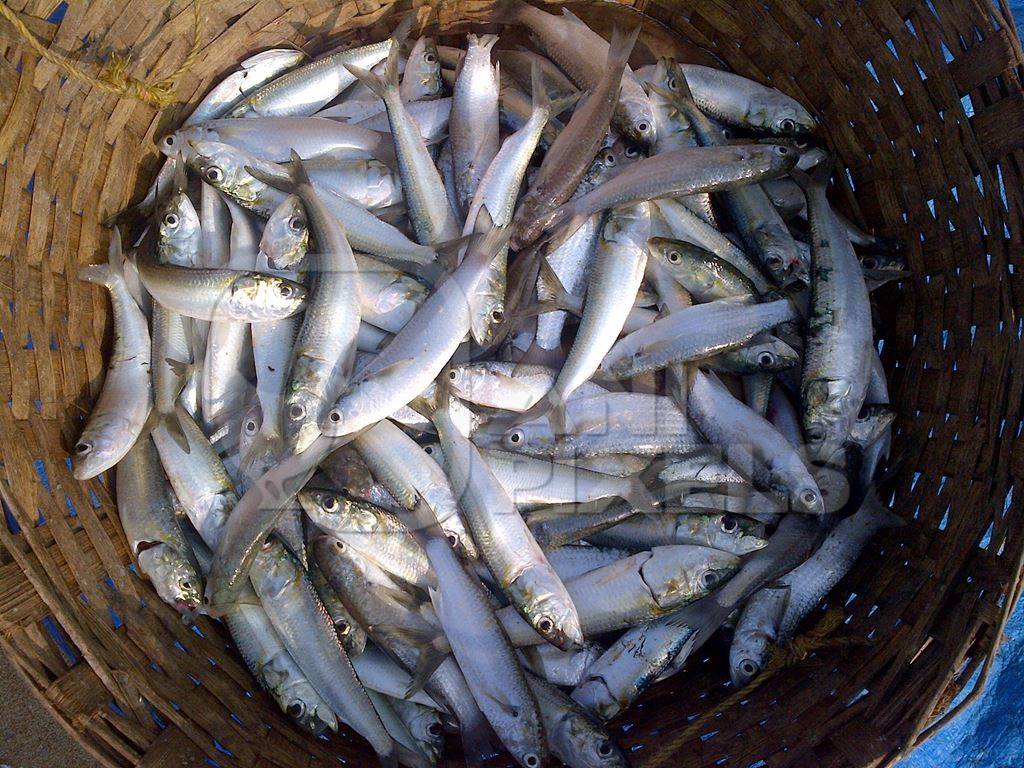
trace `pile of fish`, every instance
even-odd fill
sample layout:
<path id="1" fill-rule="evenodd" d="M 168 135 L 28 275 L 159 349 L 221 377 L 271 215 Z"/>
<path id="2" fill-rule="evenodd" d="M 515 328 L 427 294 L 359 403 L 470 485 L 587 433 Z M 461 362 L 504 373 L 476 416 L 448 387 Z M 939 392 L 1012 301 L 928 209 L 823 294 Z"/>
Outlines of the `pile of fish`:
<path id="1" fill-rule="evenodd" d="M 626 762 L 603 725 L 710 641 L 728 644 L 734 685 L 748 684 L 850 567 L 875 531 L 899 523 L 873 490 L 888 457 L 894 413 L 873 337 L 869 290 L 903 275 L 899 244 L 859 230 L 829 204 L 830 157 L 812 142 L 816 118 L 783 92 L 725 71 L 663 58 L 634 70 L 628 64 L 640 30 L 602 37 L 566 10 L 559 16 L 513 0 L 497 10 L 506 27 L 526 27 L 535 49 L 504 44 L 493 34 L 468 34 L 462 49 L 411 36 L 411 16 L 385 41 L 332 51 L 308 63 L 296 50 L 271 50 L 248 59 L 204 99 L 178 130 L 158 139 L 165 163 L 145 200 L 118 217 L 107 264 L 85 267 L 80 277 L 109 289 L 115 338 L 103 389 L 73 451 L 74 473 L 83 481 L 116 466 L 116 498 L 133 556 L 162 598 L 187 616 L 206 613 L 222 621 L 254 675 L 287 714 L 314 733 L 345 724 L 365 738 L 385 764 L 436 764 L 448 732 L 458 733 L 465 761 L 476 764 L 503 747 L 525 768 L 538 768 L 552 755 L 571 767 L 619 766 Z"/>

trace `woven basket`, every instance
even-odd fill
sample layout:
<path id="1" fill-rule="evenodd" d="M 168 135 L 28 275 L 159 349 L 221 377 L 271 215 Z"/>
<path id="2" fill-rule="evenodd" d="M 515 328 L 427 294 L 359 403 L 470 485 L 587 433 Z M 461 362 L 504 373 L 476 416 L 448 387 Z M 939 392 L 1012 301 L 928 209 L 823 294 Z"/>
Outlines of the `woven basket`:
<path id="1" fill-rule="evenodd" d="M 1024 538 L 1024 457 L 1020 445 L 1024 373 L 1019 266 L 1024 256 L 1024 102 L 1021 49 L 1008 8 L 981 0 L 783 0 L 772 4 L 719 0 L 638 0 L 635 6 L 573 4 L 572 9 L 603 31 L 649 19 L 633 63 L 642 64 L 683 44 L 688 60 L 722 65 L 792 94 L 823 116 L 823 137 L 840 158 L 835 201 L 862 226 L 907 241 L 912 278 L 881 290 L 877 328 L 897 407 L 895 508 L 910 524 L 878 537 L 828 601 L 848 617 L 828 641 L 695 731 L 682 732 L 696 715 L 715 709 L 732 694 L 721 649 L 710 647 L 679 676 L 656 687 L 612 729 L 636 766 L 887 766 L 925 737 L 979 668 L 987 671 L 1019 587 Z M 105 479 L 79 484 L 71 476 L 66 453 L 100 387 L 111 327 L 107 296 L 74 278 L 79 265 L 104 260 L 108 234 L 100 222 L 141 194 L 158 165 L 152 137 L 182 120 L 186 104 L 163 111 L 90 89 L 37 58 L 0 20 L 0 200 L 0 345 L 0 426 L 5 524 L 0 523 L 0 643 L 54 715 L 106 766 L 288 766 L 376 764 L 365 743 L 345 732 L 321 742 L 295 729 L 256 687 L 219 625 L 205 619 L 189 630 L 134 571 Z M 314 53 L 341 36 L 380 40 L 409 8 L 370 0 L 225 0 L 204 3 L 203 52 L 178 89 L 191 104 L 246 54 L 290 42 Z M 56 24 L 47 21 L 55 0 L 8 1 L 47 46 L 89 66 L 112 53 L 131 53 L 136 77 L 161 76 L 184 60 L 193 22 L 188 2 L 74 2 Z M 420 19 L 450 31 L 466 20 L 487 21 L 487 3 L 457 2 L 418 9 Z"/>

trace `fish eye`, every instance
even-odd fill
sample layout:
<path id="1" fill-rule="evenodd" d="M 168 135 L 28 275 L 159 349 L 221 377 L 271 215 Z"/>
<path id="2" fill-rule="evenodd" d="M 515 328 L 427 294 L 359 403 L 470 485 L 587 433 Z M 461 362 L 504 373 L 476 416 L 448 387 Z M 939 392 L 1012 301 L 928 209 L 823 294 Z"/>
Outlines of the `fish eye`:
<path id="1" fill-rule="evenodd" d="M 877 268 L 877 260 L 873 257 L 869 257 L 862 258 L 862 267 L 865 269 L 872 270 Z"/>
<path id="2" fill-rule="evenodd" d="M 428 725 L 427 730 L 428 734 L 435 738 L 442 735 L 443 731 L 441 724 L 437 722 L 433 722 Z"/>
<path id="3" fill-rule="evenodd" d="M 449 379 L 453 381 L 455 381 L 458 377 L 457 371 L 453 370 L 449 371 Z"/>
<path id="4" fill-rule="evenodd" d="M 322 505 L 325 511 L 332 512 L 336 511 L 339 507 L 339 502 L 337 497 L 333 495 L 325 495 L 322 502 Z"/>
<path id="5" fill-rule="evenodd" d="M 433 455 L 434 449 L 432 446 L 425 446 L 423 449 L 425 453 L 429 455 Z"/>
<path id="6" fill-rule="evenodd" d="M 811 427 L 806 430 L 806 437 L 811 442 L 819 442 L 825 439 L 824 431 L 819 427 Z"/>
<path id="7" fill-rule="evenodd" d="M 705 571 L 701 577 L 701 582 L 704 587 L 710 589 L 718 583 L 719 577 L 714 571 Z"/>
<path id="8" fill-rule="evenodd" d="M 85 441 L 81 441 L 75 445 L 75 450 L 78 455 L 84 455 L 90 453 L 93 449 L 93 445 L 90 443 Z"/>
<path id="9" fill-rule="evenodd" d="M 794 146 L 801 151 L 806 150 L 809 146 L 809 141 L 805 139 L 798 139 L 793 142 Z"/>
<path id="10" fill-rule="evenodd" d="M 163 139 L 163 143 L 168 147 L 174 147 L 175 141 L 173 134 L 169 134 Z"/>
<path id="11" fill-rule="evenodd" d="M 624 156 L 631 158 L 636 157 L 640 154 L 639 149 L 630 145 L 625 148 Z"/>
<path id="12" fill-rule="evenodd" d="M 804 504 L 809 507 L 817 503 L 818 499 L 818 494 L 812 490 L 808 489 L 803 491 L 801 495 L 801 499 Z"/>
<path id="13" fill-rule="evenodd" d="M 537 625 L 537 630 L 543 634 L 549 634 L 554 628 L 554 624 L 550 617 L 542 615 L 538 618 Z"/>
<path id="14" fill-rule="evenodd" d="M 776 153 L 781 156 L 785 156 L 789 154 L 790 151 L 789 148 L 783 145 L 777 145 L 776 149 Z"/>
<path id="15" fill-rule="evenodd" d="M 279 295 L 283 298 L 289 298 L 293 295 L 294 291 L 290 284 L 281 282 L 278 287 L 278 291 Z"/>
<path id="16" fill-rule="evenodd" d="M 757 674 L 759 670 L 757 665 L 751 660 L 743 660 L 739 666 L 740 669 L 743 674 L 748 677 L 752 677 Z"/>
<path id="17" fill-rule="evenodd" d="M 437 60 L 436 56 L 433 53 L 429 52 L 424 55 L 424 61 L 429 64 L 434 64 Z"/>
<path id="18" fill-rule="evenodd" d="M 258 426 L 254 419 L 248 419 L 245 424 L 245 430 L 248 435 L 252 435 L 256 433 L 258 429 Z"/>
<path id="19" fill-rule="evenodd" d="M 795 121 L 789 118 L 786 118 L 781 121 L 779 125 L 780 130 L 784 132 L 791 132 L 795 130 L 796 126 Z"/>
<path id="20" fill-rule="evenodd" d="M 524 764 L 528 768 L 536 768 L 540 765 L 540 761 L 538 757 L 532 753 L 524 756 L 523 760 Z"/>
<path id="21" fill-rule="evenodd" d="M 294 232 L 300 232 L 306 228 L 306 221 L 302 217 L 298 216 L 293 216 L 289 221 L 289 228 Z"/>
<path id="22" fill-rule="evenodd" d="M 781 267 L 783 263 L 783 259 L 780 255 L 775 253 L 771 253 L 766 256 L 766 260 L 768 264 L 769 268 L 776 269 Z"/>
<path id="23" fill-rule="evenodd" d="M 305 712 L 305 706 L 300 702 L 293 702 L 287 706 L 287 713 L 294 718 L 298 719 L 304 716 Z"/>
<path id="24" fill-rule="evenodd" d="M 446 537 L 449 543 L 453 548 L 457 548 L 459 545 L 459 540 L 457 536 L 453 533 L 448 533 Z"/>
<path id="25" fill-rule="evenodd" d="M 673 250 L 673 251 L 668 252 L 667 257 L 668 261 L 673 264 L 678 264 L 681 260 L 681 254 L 677 251 Z"/>
<path id="26" fill-rule="evenodd" d="M 646 121 L 641 121 L 636 124 L 636 128 L 638 132 L 642 134 L 647 133 L 650 129 L 650 124 Z"/>
<path id="27" fill-rule="evenodd" d="M 597 748 L 597 753 L 602 757 L 608 757 L 613 753 L 613 748 L 610 742 L 606 739 L 599 741 Z"/>
<path id="28" fill-rule="evenodd" d="M 721 527 L 724 532 L 730 533 L 736 530 L 738 526 L 738 522 L 734 516 L 726 513 L 721 520 Z"/>
<path id="29" fill-rule="evenodd" d="M 614 153 L 608 152 L 605 157 L 605 164 L 609 166 L 614 166 L 616 163 L 616 159 Z"/>
<path id="30" fill-rule="evenodd" d="M 774 362 L 774 355 L 770 352 L 764 351 L 759 354 L 758 359 L 758 363 L 760 367 L 765 368 L 769 368 Z"/>
<path id="31" fill-rule="evenodd" d="M 185 590 L 188 590 L 192 588 L 191 582 L 186 578 L 181 578 L 178 583 L 181 588 Z"/>
<path id="32" fill-rule="evenodd" d="M 340 551 L 345 551 L 346 547 L 345 543 L 340 540 L 336 539 L 335 538 L 334 542 L 336 549 Z"/>
<path id="33" fill-rule="evenodd" d="M 351 629 L 350 625 L 344 620 L 338 620 L 335 624 L 336 629 L 342 636 L 346 636 L 350 633 Z"/>
<path id="34" fill-rule="evenodd" d="M 670 76 L 667 81 L 667 85 L 670 90 L 676 90 L 677 86 L 677 81 L 674 76 Z"/>
<path id="35" fill-rule="evenodd" d="M 215 184 L 223 181 L 224 177 L 223 170 L 216 166 L 209 166 L 206 170 L 205 174 L 208 181 Z"/>
<path id="36" fill-rule="evenodd" d="M 163 217 L 163 222 L 166 226 L 171 227 L 175 227 L 179 222 L 178 216 L 173 213 L 168 213 Z"/>
<path id="37" fill-rule="evenodd" d="M 336 424 L 342 422 L 342 414 L 336 409 L 332 409 L 329 414 L 328 417 L 331 422 Z"/>
<path id="38" fill-rule="evenodd" d="M 296 421 L 302 419 L 306 413 L 305 407 L 299 403 L 295 403 L 290 406 L 288 412 L 289 418 Z"/>
<path id="39" fill-rule="evenodd" d="M 490 315 L 493 322 L 498 323 L 502 322 L 504 315 L 503 311 L 499 308 L 495 308 Z"/>
<path id="40" fill-rule="evenodd" d="M 518 445 L 525 441 L 525 435 L 521 429 L 515 429 L 508 433 L 507 438 L 509 443 L 513 445 Z"/>

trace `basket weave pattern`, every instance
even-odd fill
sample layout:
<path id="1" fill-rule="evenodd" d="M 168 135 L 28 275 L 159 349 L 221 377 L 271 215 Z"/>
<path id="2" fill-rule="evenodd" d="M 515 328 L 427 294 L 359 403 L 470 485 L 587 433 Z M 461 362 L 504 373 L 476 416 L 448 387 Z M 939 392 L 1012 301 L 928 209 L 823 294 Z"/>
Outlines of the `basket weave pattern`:
<path id="1" fill-rule="evenodd" d="M 813 766 L 851 768 L 888 764 L 941 713 L 997 648 L 1000 623 L 1017 594 L 1024 543 L 1024 450 L 1020 447 L 1024 369 L 1021 268 L 1024 257 L 1024 58 L 1007 7 L 984 0 L 776 0 L 638 0 L 631 8 L 570 4 L 601 31 L 644 14 L 658 24 L 646 30 L 638 50 L 658 55 L 672 29 L 702 57 L 792 94 L 823 116 L 823 137 L 838 156 L 836 202 L 862 226 L 906 240 L 911 279 L 880 290 L 877 331 L 897 410 L 895 508 L 910 524 L 878 537 L 828 601 L 849 617 L 836 634 L 865 641 L 819 649 L 713 719 L 703 736 L 678 745 L 670 735 L 731 694 L 721 650 L 710 648 L 681 675 L 657 687 L 613 729 L 635 765 Z M 108 235 L 100 222 L 140 195 L 158 165 L 152 139 L 187 114 L 185 103 L 159 113 L 145 104 L 104 94 L 63 77 L 0 24 L 0 393 L 0 485 L 6 521 L 0 523 L 0 650 L 14 661 L 53 712 L 104 765 L 299 767 L 373 762 L 363 742 L 343 733 L 326 743 L 302 734 L 260 693 L 217 623 L 204 619 L 190 630 L 127 565 L 131 559 L 105 481 L 75 482 L 65 457 L 101 384 L 111 325 L 106 294 L 74 279 L 79 265 L 104 260 Z M 410 6 L 367 0 L 225 0 L 204 3 L 203 53 L 179 85 L 182 98 L 192 103 L 248 53 L 289 42 L 315 53 L 343 32 L 363 40 L 382 38 Z M 192 20 L 189 2 L 74 2 L 59 24 L 47 22 L 54 0 L 14 0 L 8 3 L 48 46 L 85 64 L 130 51 L 138 78 L 172 71 L 186 55 Z M 447 31 L 463 19 L 487 20 L 487 2 L 453 2 L 417 10 Z"/>

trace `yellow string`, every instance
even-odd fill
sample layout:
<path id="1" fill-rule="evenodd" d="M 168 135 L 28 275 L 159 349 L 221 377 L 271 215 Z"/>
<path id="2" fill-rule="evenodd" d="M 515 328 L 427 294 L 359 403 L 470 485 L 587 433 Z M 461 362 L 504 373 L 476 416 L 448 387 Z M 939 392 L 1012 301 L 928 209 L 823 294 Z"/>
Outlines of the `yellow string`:
<path id="1" fill-rule="evenodd" d="M 675 758 L 677 750 L 684 744 L 702 732 L 708 723 L 723 711 L 732 707 L 750 695 L 753 691 L 784 670 L 802 661 L 814 651 L 826 648 L 871 644 L 868 640 L 861 638 L 828 638 L 846 619 L 840 609 L 829 610 L 817 625 L 806 633 L 774 648 L 768 662 L 762 671 L 754 680 L 725 699 L 715 708 L 704 713 L 684 729 L 671 735 L 649 764 L 647 768 L 655 768 Z"/>
<path id="2" fill-rule="evenodd" d="M 176 101 L 176 88 L 178 79 L 192 67 L 200 49 L 201 11 L 201 0 L 193 0 L 193 32 L 190 50 L 182 64 L 167 77 L 151 82 L 145 82 L 127 74 L 131 58 L 112 53 L 108 61 L 96 76 L 91 75 L 74 62 L 64 56 L 49 49 L 32 33 L 21 19 L 4 2 L 0 0 L 0 15 L 7 19 L 29 46 L 40 56 L 54 64 L 72 78 L 114 95 L 132 98 L 162 109 Z"/>

